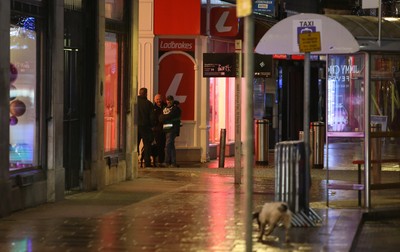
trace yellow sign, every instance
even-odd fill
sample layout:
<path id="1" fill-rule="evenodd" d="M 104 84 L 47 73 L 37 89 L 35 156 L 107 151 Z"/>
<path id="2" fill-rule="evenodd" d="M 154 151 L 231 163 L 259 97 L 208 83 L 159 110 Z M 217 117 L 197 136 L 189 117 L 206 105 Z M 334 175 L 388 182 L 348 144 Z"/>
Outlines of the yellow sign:
<path id="1" fill-rule="evenodd" d="M 308 33 L 303 33 L 299 34 L 299 51 L 302 52 L 306 52 L 321 51 L 321 47 L 320 32 L 306 32 Z"/>
<path id="2" fill-rule="evenodd" d="M 237 0 L 236 3 L 236 7 L 237 17 L 244 17 L 249 16 L 252 12 L 252 0 Z"/>

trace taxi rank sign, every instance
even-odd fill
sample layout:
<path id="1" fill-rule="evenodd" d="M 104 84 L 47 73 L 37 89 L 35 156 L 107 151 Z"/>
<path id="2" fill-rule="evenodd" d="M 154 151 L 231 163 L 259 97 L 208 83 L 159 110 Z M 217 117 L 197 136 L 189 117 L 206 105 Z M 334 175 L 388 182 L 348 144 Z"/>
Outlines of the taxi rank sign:
<path id="1" fill-rule="evenodd" d="M 293 51 L 297 51 L 300 52 L 299 49 L 299 43 L 300 45 L 299 36 L 300 34 L 321 32 L 322 28 L 322 24 L 321 20 L 315 19 L 317 20 L 293 20 L 293 31 L 294 35 L 293 38 L 297 41 L 293 41 Z"/>

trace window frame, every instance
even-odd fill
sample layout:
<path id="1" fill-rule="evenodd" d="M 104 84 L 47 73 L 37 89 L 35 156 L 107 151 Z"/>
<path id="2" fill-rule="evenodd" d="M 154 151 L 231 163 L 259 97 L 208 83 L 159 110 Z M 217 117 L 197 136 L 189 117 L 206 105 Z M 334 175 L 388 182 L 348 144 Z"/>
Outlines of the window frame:
<path id="1" fill-rule="evenodd" d="M 51 109 L 51 91 L 45 91 L 51 88 L 47 82 L 47 76 L 44 74 L 46 65 L 46 43 L 45 39 L 47 30 L 46 29 L 46 10 L 44 7 L 44 3 L 40 2 L 33 5 L 16 1 L 12 1 L 11 8 L 10 25 L 18 25 L 14 19 L 19 16 L 26 17 L 31 17 L 35 18 L 36 46 L 36 65 L 35 102 L 35 140 L 36 149 L 33 152 L 35 162 L 33 165 L 19 168 L 12 168 L 10 162 L 9 171 L 11 176 L 22 173 L 27 172 L 44 170 L 46 167 L 46 161 L 47 155 L 46 151 L 47 147 L 46 142 L 46 115 Z M 48 100 L 44 98 L 48 96 Z"/>
<path id="2" fill-rule="evenodd" d="M 129 58 L 130 53 L 129 46 L 129 31 L 128 27 L 129 21 L 129 14 L 128 10 L 130 9 L 126 1 L 123 2 L 123 20 L 115 20 L 106 18 L 105 23 L 105 33 L 112 33 L 116 34 L 118 46 L 118 101 L 120 101 L 118 105 L 119 116 L 118 129 L 118 137 L 117 148 L 114 150 L 108 151 L 104 153 L 105 158 L 113 158 L 118 157 L 118 159 L 125 159 L 125 154 L 127 137 L 126 116 L 130 111 L 129 108 L 129 97 L 130 91 L 129 84 L 130 82 L 128 76 L 130 63 Z"/>

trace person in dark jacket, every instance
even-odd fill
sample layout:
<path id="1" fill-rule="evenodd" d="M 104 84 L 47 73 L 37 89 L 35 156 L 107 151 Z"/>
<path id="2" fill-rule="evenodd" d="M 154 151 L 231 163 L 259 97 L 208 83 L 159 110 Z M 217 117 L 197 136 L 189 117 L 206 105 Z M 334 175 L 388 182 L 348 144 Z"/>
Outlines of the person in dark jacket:
<path id="1" fill-rule="evenodd" d="M 159 116 L 159 120 L 163 123 L 163 129 L 166 134 L 165 160 L 165 166 L 174 167 L 179 167 L 176 163 L 176 157 L 175 140 L 176 136 L 178 136 L 180 132 L 180 126 L 181 110 L 179 106 L 174 102 L 174 97 L 169 94 L 166 99 L 167 106 L 163 110 L 163 114 Z"/>
<path id="2" fill-rule="evenodd" d="M 147 99 L 147 88 L 141 88 L 139 91 L 138 102 L 138 106 L 137 104 L 138 110 L 138 152 L 141 139 L 143 142 L 144 151 L 143 153 L 144 157 L 145 167 L 151 167 L 150 151 L 153 138 L 152 128 L 154 123 L 153 110 L 153 106 L 152 102 Z"/>
<path id="3" fill-rule="evenodd" d="M 159 121 L 159 117 L 163 114 L 163 110 L 166 106 L 166 104 L 163 100 L 161 94 L 156 94 L 154 98 L 154 101 L 153 112 L 155 120 L 153 129 L 154 137 L 155 142 L 157 147 L 157 152 L 158 162 L 154 161 L 155 162 L 155 166 L 159 166 L 161 167 L 164 162 L 165 156 L 166 135 L 164 131 L 163 130 L 163 123 Z"/>

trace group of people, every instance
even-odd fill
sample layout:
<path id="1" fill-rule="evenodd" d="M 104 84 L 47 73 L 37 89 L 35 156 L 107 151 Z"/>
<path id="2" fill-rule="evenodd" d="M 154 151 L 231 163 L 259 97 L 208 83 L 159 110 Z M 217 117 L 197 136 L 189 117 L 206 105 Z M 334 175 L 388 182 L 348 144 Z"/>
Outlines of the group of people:
<path id="1" fill-rule="evenodd" d="M 179 102 L 175 101 L 173 96 L 167 95 L 165 103 L 161 94 L 156 94 L 154 98 L 154 105 L 147 97 L 147 89 L 142 87 L 139 91 L 138 102 L 138 151 L 141 140 L 143 143 L 143 150 L 141 154 L 145 164 L 145 167 L 178 167 L 176 160 L 175 138 L 179 136 L 181 123 L 181 110 L 179 106 Z M 151 157 L 153 157 L 153 165 L 151 162 Z"/>

